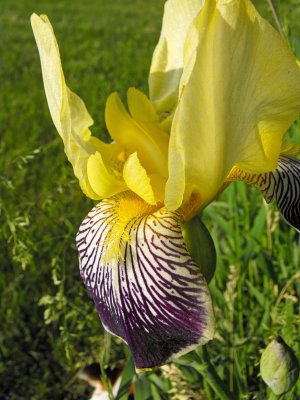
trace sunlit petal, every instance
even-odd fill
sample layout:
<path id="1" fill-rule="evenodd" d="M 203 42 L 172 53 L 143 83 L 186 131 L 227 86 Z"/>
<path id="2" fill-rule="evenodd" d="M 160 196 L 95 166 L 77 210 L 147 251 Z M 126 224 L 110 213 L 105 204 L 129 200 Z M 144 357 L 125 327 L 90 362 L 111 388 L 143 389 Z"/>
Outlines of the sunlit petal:
<path id="1" fill-rule="evenodd" d="M 93 143 L 89 141 L 91 134 L 89 129 L 93 122 L 82 100 L 66 86 L 61 64 L 58 46 L 54 34 L 52 27 L 48 19 L 44 14 L 40 18 L 34 13 L 31 18 L 32 27 L 38 48 L 40 56 L 44 85 L 47 99 L 51 115 L 56 128 L 63 140 L 66 154 L 73 167 L 75 176 L 79 179 L 81 187 L 85 194 L 93 199 L 101 199 L 90 186 L 87 176 L 87 161 L 90 155 L 95 153 L 95 147 Z M 94 141 L 101 142 L 95 138 Z"/>
<path id="2" fill-rule="evenodd" d="M 127 187 L 124 181 L 116 176 L 113 171 L 107 167 L 103 161 L 101 154 L 97 151 L 96 153 L 90 156 L 87 162 L 87 169 L 88 179 L 94 192 L 98 195 L 100 199 L 112 196 L 122 191 L 127 190 Z"/>
<path id="3" fill-rule="evenodd" d="M 236 165 L 250 173 L 271 171 L 276 168 L 281 148 L 283 134 L 298 115 L 300 110 L 300 72 L 299 65 L 284 39 L 264 20 L 259 16 L 249 0 L 229 1 L 206 1 L 204 6 L 190 32 L 193 41 L 196 32 L 198 32 L 198 43 L 193 68 L 184 68 L 180 86 L 179 104 L 176 110 L 171 131 L 169 163 L 170 178 L 167 185 L 166 204 L 169 209 L 177 209 L 184 198 L 185 189 L 196 190 L 200 195 L 202 208 L 214 198 L 232 167 Z M 190 64 L 190 55 L 186 61 Z"/>
<path id="4" fill-rule="evenodd" d="M 299 231 L 300 231 L 300 161 L 295 158 L 288 157 L 280 155 L 278 167 L 273 171 L 262 174 L 250 174 L 235 166 L 231 171 L 227 179 L 228 181 L 241 180 L 258 188 L 262 193 L 267 203 L 269 203 L 274 200 L 276 201 L 276 205 L 285 221 Z"/>
<path id="5" fill-rule="evenodd" d="M 178 92 L 180 79 L 182 74 L 183 64 L 184 46 L 188 32 L 193 20 L 197 15 L 203 6 L 204 0 L 189 0 L 185 1 L 179 0 L 170 0 L 165 3 L 165 7 L 162 28 L 160 38 L 153 55 L 149 78 L 149 83 L 150 99 L 154 104 L 156 108 L 162 117 L 167 117 L 177 102 L 178 98 Z"/>
<path id="6" fill-rule="evenodd" d="M 140 163 L 136 153 L 132 153 L 126 161 L 124 165 L 123 173 L 123 177 L 126 184 L 128 188 L 138 195 L 144 200 L 151 205 L 155 205 L 156 203 L 152 187 L 150 182 L 150 178 L 147 175 L 147 173 Z"/>
<path id="7" fill-rule="evenodd" d="M 96 151 L 100 153 L 104 163 L 121 174 L 121 171 L 123 167 L 123 164 L 126 160 L 128 156 L 123 146 L 115 142 L 111 143 L 105 143 L 92 135 L 88 140 L 89 143 L 92 144 Z"/>
<path id="8" fill-rule="evenodd" d="M 169 135 L 163 130 L 159 126 L 158 115 L 153 105 L 150 101 L 145 94 L 134 88 L 129 88 L 127 92 L 127 101 L 129 110 L 133 118 L 144 130 L 150 134 L 156 145 L 156 150 L 163 159 L 167 160 L 169 140 Z"/>
<path id="9" fill-rule="evenodd" d="M 165 189 L 167 178 L 163 177 L 160 175 L 155 174 L 151 174 L 149 175 L 151 186 L 153 190 L 156 202 L 160 202 L 162 203 L 164 202 L 165 194 Z"/>
<path id="10" fill-rule="evenodd" d="M 289 157 L 294 157 L 300 154 L 300 146 L 290 142 L 284 142 L 282 146 L 282 148 L 280 154 Z"/>
<path id="11" fill-rule="evenodd" d="M 77 242 L 80 258 L 81 275 L 93 298 L 102 322 L 108 331 L 121 338 L 128 344 L 133 355 L 137 370 L 158 366 L 207 342 L 213 337 L 215 325 L 210 294 L 202 274 L 186 250 L 179 223 L 179 215 L 175 212 L 169 212 L 164 208 L 151 206 L 129 193 L 103 201 L 93 209 L 82 223 L 77 236 Z"/>
<path id="12" fill-rule="evenodd" d="M 113 92 L 107 99 L 105 114 L 106 125 L 111 136 L 116 142 L 122 144 L 129 153 L 137 152 L 139 159 L 141 163 L 148 173 L 158 173 L 164 176 L 167 174 L 167 162 L 166 155 L 163 155 L 159 146 L 152 137 L 150 132 L 147 131 L 130 116 L 126 110 L 118 94 Z"/>
<path id="13" fill-rule="evenodd" d="M 158 123 L 158 115 L 153 105 L 146 95 L 140 91 L 133 87 L 130 87 L 127 92 L 127 102 L 129 111 L 133 119 L 140 124 L 147 122 Z"/>

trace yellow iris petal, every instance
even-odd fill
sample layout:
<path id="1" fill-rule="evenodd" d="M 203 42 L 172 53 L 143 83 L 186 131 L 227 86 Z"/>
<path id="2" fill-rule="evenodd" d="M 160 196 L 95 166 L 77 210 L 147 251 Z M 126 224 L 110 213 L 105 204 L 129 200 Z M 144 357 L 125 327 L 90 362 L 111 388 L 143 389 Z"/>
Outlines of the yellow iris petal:
<path id="1" fill-rule="evenodd" d="M 96 153 L 90 156 L 87 162 L 87 169 L 88 179 L 93 190 L 97 195 L 101 199 L 112 196 L 122 191 L 127 190 L 127 187 L 123 180 L 117 178 L 113 171 L 106 166 L 100 153 L 96 151 Z"/>
<path id="2" fill-rule="evenodd" d="M 166 118 L 177 102 L 179 84 L 183 68 L 183 62 L 184 46 L 189 29 L 193 20 L 197 15 L 203 6 L 205 0 L 191 0 L 187 1 L 177 0 L 170 0 L 166 2 L 165 7 L 162 28 L 160 38 L 153 55 L 149 78 L 149 84 L 150 100 L 152 101 L 159 113 L 164 114 Z"/>
<path id="3" fill-rule="evenodd" d="M 149 174 L 150 182 L 154 195 L 156 203 L 164 203 L 165 195 L 165 189 L 167 178 L 163 177 L 160 175 L 153 175 Z"/>
<path id="4" fill-rule="evenodd" d="M 155 205 L 156 203 L 150 180 L 145 169 L 142 166 L 137 156 L 137 153 L 134 153 L 129 156 L 124 165 L 123 173 L 123 177 L 129 189 L 131 190 L 139 196 L 149 204 Z"/>
<path id="5" fill-rule="evenodd" d="M 144 93 L 134 88 L 129 88 L 127 92 L 127 101 L 129 110 L 134 120 L 142 127 L 144 131 L 150 134 L 155 146 L 155 150 L 158 154 L 158 157 L 162 158 L 166 163 L 167 159 L 169 140 L 169 135 L 163 130 L 159 126 L 159 119 L 155 109 L 153 105 Z M 165 175 L 167 175 L 167 170 L 165 170 Z"/>
<path id="6" fill-rule="evenodd" d="M 176 110 L 171 131 L 169 162 L 170 177 L 166 188 L 166 205 L 170 210 L 178 208 L 182 202 L 186 188 L 193 188 L 199 193 L 201 200 L 200 208 L 209 203 L 215 196 L 234 164 L 248 172 L 266 172 L 276 168 L 281 147 L 282 135 L 299 114 L 300 106 L 300 72 L 299 65 L 286 43 L 270 25 L 260 17 L 249 0 L 229 1 L 206 1 L 204 7 L 195 21 L 187 39 L 184 71 L 181 79 L 179 104 Z M 194 56 L 195 60 L 191 62 L 190 42 L 195 42 L 195 34 L 198 42 Z"/>
<path id="7" fill-rule="evenodd" d="M 145 94 L 133 87 L 130 87 L 127 92 L 127 98 L 128 108 L 132 118 L 140 124 L 147 122 L 158 123 L 158 115 L 153 105 L 150 101 Z"/>
<path id="8" fill-rule="evenodd" d="M 100 153 L 104 163 L 107 167 L 113 169 L 115 173 L 121 176 L 122 174 L 123 165 L 127 158 L 127 154 L 123 146 L 118 143 L 112 143 L 108 144 L 103 142 L 97 138 L 93 136 L 91 136 L 88 141 L 90 143 L 94 146 L 95 150 Z"/>
<path id="9" fill-rule="evenodd" d="M 166 177 L 167 174 L 167 154 L 163 154 L 158 144 L 148 131 L 147 131 L 131 117 L 126 110 L 118 94 L 116 93 L 112 93 L 107 100 L 105 112 L 106 125 L 111 136 L 116 142 L 124 146 L 128 153 L 132 153 L 137 152 L 139 158 L 143 167 L 147 170 L 148 173 L 157 173 Z"/>
<path id="10" fill-rule="evenodd" d="M 98 139 L 91 136 L 89 128 L 93 122 L 81 98 L 71 91 L 66 85 L 61 64 L 59 50 L 53 30 L 48 18 L 44 15 L 40 17 L 33 13 L 31 20 L 32 27 L 40 55 L 45 91 L 51 115 L 56 128 L 64 143 L 66 154 L 73 167 L 75 176 L 79 179 L 80 185 L 84 193 L 89 197 L 96 200 L 102 198 L 92 188 L 88 179 L 87 164 L 89 157 L 99 149 L 105 146 L 111 146 L 105 144 Z M 105 158 L 111 158 L 112 154 L 116 153 L 115 147 L 110 150 L 106 147 L 105 154 Z M 117 148 L 117 152 L 121 151 Z"/>
<path id="11" fill-rule="evenodd" d="M 284 142 L 282 145 L 281 153 L 280 153 L 281 155 L 293 157 L 299 154 L 300 154 L 300 146 L 293 143 L 288 142 Z"/>

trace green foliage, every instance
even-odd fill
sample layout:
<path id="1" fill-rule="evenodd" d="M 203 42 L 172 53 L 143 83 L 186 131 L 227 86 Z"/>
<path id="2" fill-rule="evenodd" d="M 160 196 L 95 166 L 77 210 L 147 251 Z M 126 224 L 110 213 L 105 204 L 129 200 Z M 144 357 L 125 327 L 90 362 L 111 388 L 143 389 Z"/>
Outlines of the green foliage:
<path id="1" fill-rule="evenodd" d="M 147 92 L 147 77 L 153 49 L 158 38 L 164 1 L 160 0 L 109 0 L 71 1 L 29 0 L 8 2 L 1 0 L 1 25 L 4 29 L 0 44 L 0 73 L 2 101 L 0 112 L 1 139 L 0 144 L 0 284 L 1 298 L 0 323 L 0 397 L 7 399 L 86 399 L 90 391 L 85 383 L 76 377 L 78 370 L 86 364 L 99 359 L 105 350 L 104 362 L 111 364 L 129 359 L 128 348 L 117 338 L 105 339 L 97 313 L 79 275 L 77 255 L 74 240 L 79 224 L 93 205 L 82 193 L 63 152 L 63 146 L 51 121 L 43 89 L 38 55 L 29 21 L 31 12 L 47 14 L 53 23 L 60 47 L 66 79 L 70 88 L 82 97 L 95 121 L 94 134 L 103 139 L 107 138 L 104 122 L 104 107 L 107 96 L 116 89 L 124 97 L 128 87 L 133 86 Z M 136 377 L 136 399 L 184 399 L 186 394 L 195 399 L 218 399 L 217 386 L 223 385 L 234 399 L 266 399 L 271 394 L 258 376 L 260 353 L 273 338 L 280 334 L 300 359 L 299 326 L 300 265 L 299 236 L 279 218 L 273 205 L 265 205 L 259 192 L 241 183 L 235 183 L 204 211 L 204 218 L 217 248 L 217 271 L 210 284 L 217 322 L 217 336 L 210 344 L 180 362 Z M 295 0 L 281 1 L 275 2 L 285 32 L 295 52 L 300 56 L 299 2 Z M 274 24 L 266 0 L 256 0 L 259 11 Z M 300 382 L 284 400 L 300 399 Z M 291 128 L 289 134 L 299 143 L 300 123 Z M 124 386 L 134 373 L 130 363 L 124 375 Z"/>

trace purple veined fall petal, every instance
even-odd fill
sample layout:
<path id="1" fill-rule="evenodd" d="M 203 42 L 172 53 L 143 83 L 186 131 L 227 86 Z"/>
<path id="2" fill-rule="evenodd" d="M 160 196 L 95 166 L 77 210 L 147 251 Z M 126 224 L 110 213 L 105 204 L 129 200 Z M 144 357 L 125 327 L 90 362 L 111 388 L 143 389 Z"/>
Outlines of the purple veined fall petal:
<path id="1" fill-rule="evenodd" d="M 278 163 L 278 167 L 273 171 L 261 174 L 250 174 L 237 167 L 233 168 L 228 177 L 227 180 L 241 180 L 252 185 L 260 190 L 268 204 L 275 199 L 278 210 L 286 222 L 300 232 L 300 162 L 297 158 L 280 155 Z"/>
<path id="2" fill-rule="evenodd" d="M 268 185 L 261 191 L 267 203 L 270 203 L 275 198 L 277 207 L 285 221 L 297 230 L 300 231 L 300 161 L 297 159 L 284 156 L 280 156 L 278 166 L 275 170 L 267 174 L 268 178 Z"/>
<path id="3" fill-rule="evenodd" d="M 133 356 L 137 371 L 159 366 L 190 351 L 212 339 L 215 329 L 215 323 L 210 293 L 200 270 L 186 250 L 179 223 L 179 213 L 168 211 L 164 208 L 151 208 L 146 211 L 139 208 L 132 212 L 133 207 L 126 208 L 130 215 L 125 222 L 121 212 L 120 201 L 121 196 L 116 196 L 100 203 L 92 209 L 81 225 L 77 237 L 77 245 L 79 252 L 81 276 L 94 301 L 102 323 L 108 331 L 124 340 L 128 344 Z M 118 219 L 123 220 L 120 224 Z"/>

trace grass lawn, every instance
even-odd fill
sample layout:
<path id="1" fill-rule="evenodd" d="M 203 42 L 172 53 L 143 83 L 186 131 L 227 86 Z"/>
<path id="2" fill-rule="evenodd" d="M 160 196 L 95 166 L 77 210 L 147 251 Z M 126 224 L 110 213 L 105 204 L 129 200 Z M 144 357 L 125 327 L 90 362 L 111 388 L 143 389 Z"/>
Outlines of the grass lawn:
<path id="1" fill-rule="evenodd" d="M 93 134 L 107 141 L 108 137 L 104 122 L 105 99 L 115 90 L 124 98 L 128 87 L 133 86 L 148 93 L 147 79 L 152 53 L 159 36 L 164 0 L 72 0 L 40 0 L 0 0 L 2 35 L 0 43 L 0 79 L 1 83 L 0 112 L 0 286 L 1 298 L 0 321 L 0 398 L 21 400 L 48 399 L 88 399 L 89 387 L 75 376 L 79 369 L 87 363 L 97 360 L 105 346 L 111 364 L 128 359 L 128 349 L 119 339 L 105 337 L 96 311 L 79 275 L 75 235 L 82 220 L 95 203 L 84 196 L 63 151 L 63 145 L 53 125 L 44 93 L 38 54 L 29 20 L 31 13 L 47 14 L 53 25 L 60 48 L 63 67 L 68 86 L 83 99 L 95 122 Z M 218 265 L 216 274 L 210 285 L 217 319 L 217 338 L 206 347 L 219 376 L 229 384 L 229 389 L 238 391 L 241 399 L 267 399 L 269 394 L 264 383 L 258 376 L 261 351 L 275 335 L 281 334 L 300 359 L 299 322 L 300 268 L 299 235 L 279 218 L 273 205 L 265 206 L 259 192 L 240 182 L 231 186 L 204 211 L 204 220 L 211 232 L 217 249 Z M 300 57 L 300 5 L 298 0 L 275 1 L 286 34 L 293 50 Z M 181 366 L 178 382 L 203 395 L 202 399 L 216 399 L 204 375 L 189 367 Z M 256 0 L 255 4 L 263 15 L 274 25 L 273 18 L 266 0 Z M 300 122 L 288 131 L 293 140 L 300 144 Z M 285 396 L 285 400 L 300 399 L 300 382 L 293 392 Z M 165 387 L 157 390 L 157 398 L 172 398 Z"/>

